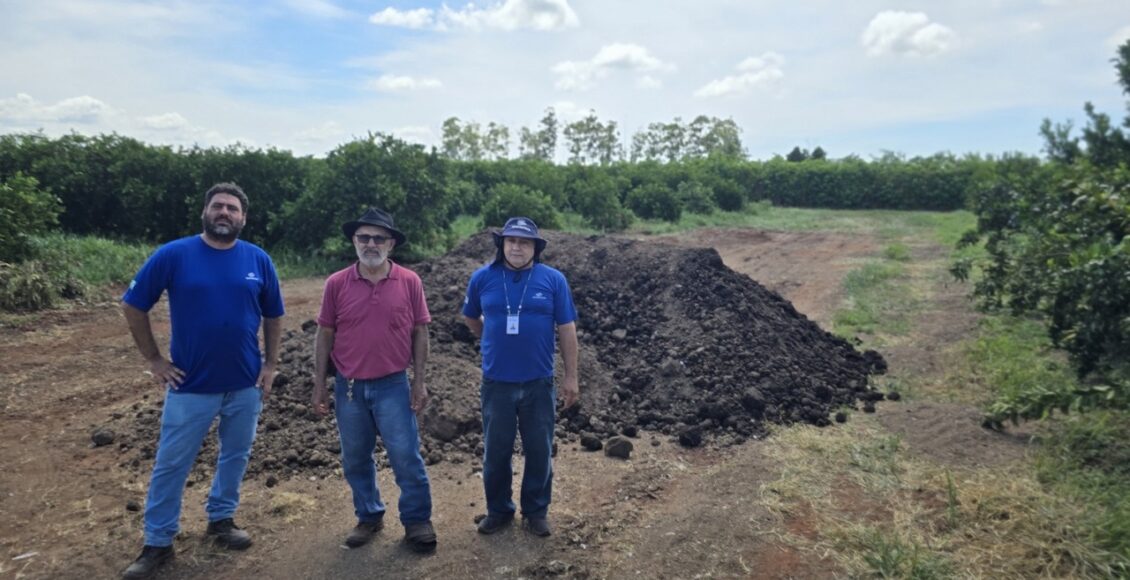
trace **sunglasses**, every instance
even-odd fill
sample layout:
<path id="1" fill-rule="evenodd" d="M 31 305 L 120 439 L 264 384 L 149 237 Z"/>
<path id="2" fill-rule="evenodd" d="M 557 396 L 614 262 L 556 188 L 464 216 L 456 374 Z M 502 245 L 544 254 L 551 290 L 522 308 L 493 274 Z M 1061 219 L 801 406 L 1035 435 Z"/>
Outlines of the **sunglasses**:
<path id="1" fill-rule="evenodd" d="M 367 245 L 373 241 L 376 245 L 380 245 L 393 238 L 387 236 L 379 235 L 355 234 L 356 241 L 362 245 Z"/>

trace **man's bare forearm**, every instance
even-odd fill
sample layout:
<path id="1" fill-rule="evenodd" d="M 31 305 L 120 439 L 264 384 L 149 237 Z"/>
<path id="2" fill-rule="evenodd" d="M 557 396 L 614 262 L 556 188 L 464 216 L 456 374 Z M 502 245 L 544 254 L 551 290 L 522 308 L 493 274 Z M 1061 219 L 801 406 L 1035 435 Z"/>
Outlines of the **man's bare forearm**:
<path id="1" fill-rule="evenodd" d="M 149 362 L 162 357 L 151 328 L 150 318 L 148 313 L 130 305 L 123 303 L 122 309 L 132 336 L 141 355 Z"/>
<path id="2" fill-rule="evenodd" d="M 281 337 L 281 316 L 274 318 L 265 318 L 263 321 L 263 327 L 265 351 L 265 356 L 264 361 L 269 366 L 274 366 L 278 363 L 279 357 Z"/>
<path id="3" fill-rule="evenodd" d="M 314 375 L 315 386 L 324 386 L 324 382 L 327 374 L 329 357 L 334 343 L 335 335 L 335 329 L 319 326 L 316 333 L 315 342 L 315 377 Z"/>
<path id="4" fill-rule="evenodd" d="M 412 336 L 412 356 L 413 376 L 414 380 L 423 383 L 425 379 L 426 365 L 430 350 L 428 328 L 426 324 L 414 325 Z"/>
<path id="5" fill-rule="evenodd" d="M 483 322 L 481 318 L 471 318 L 464 316 L 464 322 L 475 338 L 481 339 L 483 328 Z"/>

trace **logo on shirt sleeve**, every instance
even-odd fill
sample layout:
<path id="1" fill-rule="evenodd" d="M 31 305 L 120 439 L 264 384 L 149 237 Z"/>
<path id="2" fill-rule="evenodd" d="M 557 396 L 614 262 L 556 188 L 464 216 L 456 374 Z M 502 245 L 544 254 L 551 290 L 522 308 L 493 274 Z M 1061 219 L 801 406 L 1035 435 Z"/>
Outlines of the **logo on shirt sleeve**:
<path id="1" fill-rule="evenodd" d="M 245 278 L 247 280 L 260 280 L 255 272 L 248 272 Z"/>

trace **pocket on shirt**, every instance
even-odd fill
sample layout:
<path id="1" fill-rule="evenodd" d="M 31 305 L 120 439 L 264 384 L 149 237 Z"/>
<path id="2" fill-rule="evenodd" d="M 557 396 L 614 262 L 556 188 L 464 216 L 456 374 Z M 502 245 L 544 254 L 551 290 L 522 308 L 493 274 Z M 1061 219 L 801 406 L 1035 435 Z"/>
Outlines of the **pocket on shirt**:
<path id="1" fill-rule="evenodd" d="M 395 329 L 401 329 L 412 326 L 413 321 L 411 309 L 407 307 L 393 307 L 391 315 L 390 328 Z"/>

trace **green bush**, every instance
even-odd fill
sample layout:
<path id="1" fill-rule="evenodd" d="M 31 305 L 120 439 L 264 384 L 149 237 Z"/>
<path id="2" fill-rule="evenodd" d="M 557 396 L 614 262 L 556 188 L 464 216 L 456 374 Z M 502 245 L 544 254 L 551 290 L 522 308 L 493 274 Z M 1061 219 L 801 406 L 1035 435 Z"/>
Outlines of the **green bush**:
<path id="1" fill-rule="evenodd" d="M 509 217 L 520 216 L 531 218 L 541 228 L 560 229 L 560 217 L 550 198 L 543 193 L 529 189 L 523 186 L 511 184 L 502 184 L 493 188 L 488 194 L 488 200 L 482 210 L 483 224 L 487 227 L 501 227 Z"/>
<path id="2" fill-rule="evenodd" d="M 597 229 L 608 231 L 622 231 L 632 223 L 632 214 L 622 206 L 616 181 L 604 173 L 577 173 L 569 185 L 569 197 L 572 208 L 585 218 L 586 223 Z"/>
<path id="3" fill-rule="evenodd" d="M 677 190 L 679 198 L 688 212 L 696 214 L 709 214 L 717 209 L 713 190 L 704 184 L 697 182 L 686 181 L 680 183 Z"/>
<path id="4" fill-rule="evenodd" d="M 53 195 L 39 189 L 38 181 L 34 178 L 18 173 L 0 183 L 0 261 L 9 262 L 19 262 L 30 258 L 33 252 L 32 243 L 33 237 L 46 232 L 57 223 L 58 216 L 62 210 L 61 202 Z"/>
<path id="5" fill-rule="evenodd" d="M 677 194 L 665 185 L 658 183 L 649 183 L 631 190 L 628 194 L 626 204 L 637 216 L 646 219 L 660 219 L 674 223 L 680 219 L 683 208 L 682 202 Z"/>
<path id="6" fill-rule="evenodd" d="M 43 262 L 36 260 L 30 260 L 15 264 L 0 263 L 0 309 L 15 312 L 23 312 L 34 311 L 52 307 L 60 297 L 72 299 L 82 296 L 85 292 L 85 286 L 64 269 L 50 268 Z"/>

